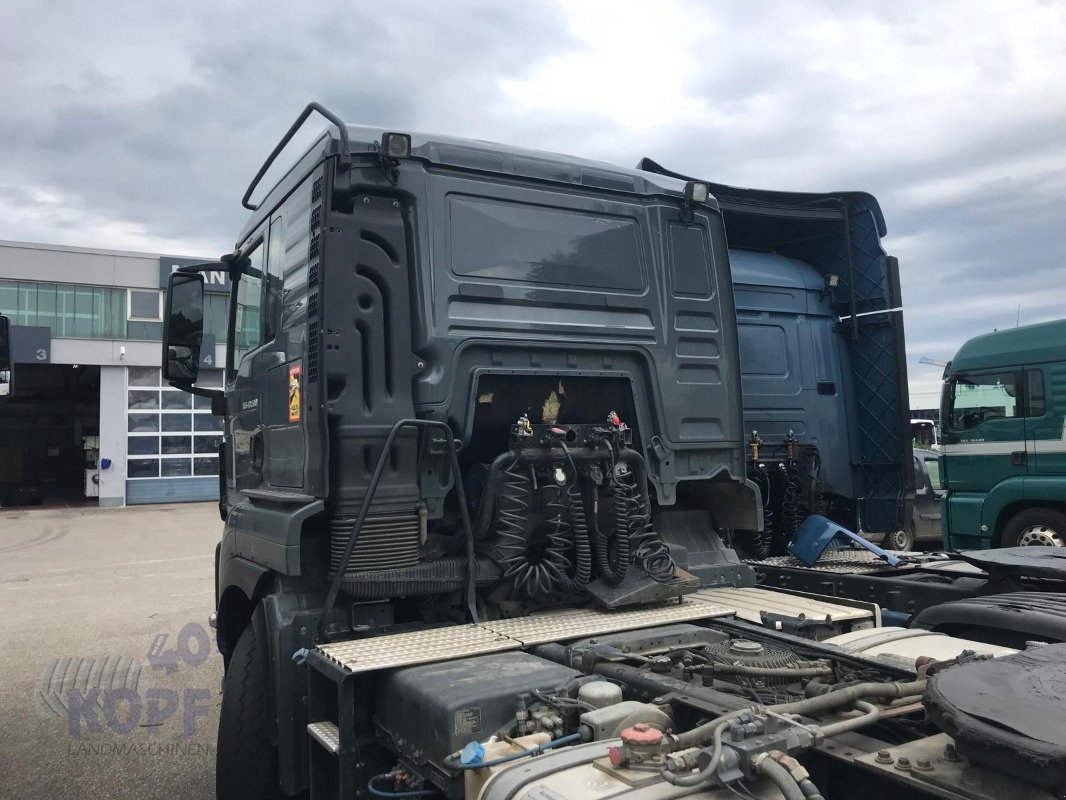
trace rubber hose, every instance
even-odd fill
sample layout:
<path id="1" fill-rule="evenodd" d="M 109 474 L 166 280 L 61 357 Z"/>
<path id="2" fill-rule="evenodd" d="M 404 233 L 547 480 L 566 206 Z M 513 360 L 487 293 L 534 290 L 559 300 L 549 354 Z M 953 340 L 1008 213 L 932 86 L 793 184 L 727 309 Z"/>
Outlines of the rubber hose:
<path id="1" fill-rule="evenodd" d="M 710 758 L 704 768 L 699 772 L 699 776 L 711 776 L 715 774 L 722 756 L 723 745 L 722 740 L 723 734 L 731 719 L 747 713 L 747 709 L 741 711 L 737 711 L 721 716 L 716 720 L 712 736 L 714 747 Z M 663 778 L 674 785 L 683 786 L 699 785 L 697 783 L 679 783 L 684 778 L 677 778 L 672 771 L 668 771 L 664 766 L 661 772 Z"/>
<path id="2" fill-rule="evenodd" d="M 467 585 L 467 561 L 465 557 L 453 557 L 428 561 L 409 567 L 346 573 L 340 585 L 341 592 L 348 596 L 363 599 L 375 599 L 401 595 L 416 596 L 437 594 L 461 590 Z M 488 558 L 480 558 L 477 563 L 476 579 L 479 584 L 490 585 L 500 578 L 500 568 Z"/>
<path id="3" fill-rule="evenodd" d="M 799 785 L 786 768 L 771 758 L 767 757 L 761 760 L 756 767 L 756 771 L 771 780 L 778 788 L 786 800 L 806 800 L 805 796 Z"/>
<path id="4" fill-rule="evenodd" d="M 378 788 L 374 785 L 376 781 L 389 778 L 389 774 L 383 774 L 372 777 L 368 783 L 367 788 L 369 794 L 374 797 L 385 798 L 413 798 L 430 797 L 439 794 L 437 788 L 416 790 L 392 791 L 383 790 Z"/>
<path id="5" fill-rule="evenodd" d="M 490 532 L 497 498 L 502 483 L 504 470 L 511 466 L 518 456 L 512 451 L 507 451 L 497 456 L 490 465 L 483 492 L 474 533 L 476 539 L 484 539 Z"/>
<path id="6" fill-rule="evenodd" d="M 816 785 L 809 779 L 804 779 L 797 782 L 806 799 L 809 800 L 825 800 L 825 798 Z"/>

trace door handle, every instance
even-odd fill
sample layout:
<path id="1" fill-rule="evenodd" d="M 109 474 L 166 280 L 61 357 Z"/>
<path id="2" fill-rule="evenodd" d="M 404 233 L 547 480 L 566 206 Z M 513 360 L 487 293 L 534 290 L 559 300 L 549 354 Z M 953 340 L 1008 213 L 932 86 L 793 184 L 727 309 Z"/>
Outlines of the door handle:
<path id="1" fill-rule="evenodd" d="M 1023 466 L 1027 465 L 1027 451 L 1024 450 L 1020 451 L 1013 451 L 1011 454 L 1011 461 L 1013 466 Z"/>

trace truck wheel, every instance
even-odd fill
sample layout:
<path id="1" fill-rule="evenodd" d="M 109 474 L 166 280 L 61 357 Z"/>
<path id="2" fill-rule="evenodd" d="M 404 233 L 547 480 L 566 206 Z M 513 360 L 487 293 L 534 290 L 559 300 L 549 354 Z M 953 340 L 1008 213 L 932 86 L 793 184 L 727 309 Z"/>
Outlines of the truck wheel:
<path id="1" fill-rule="evenodd" d="M 1020 512 L 1010 519 L 1004 528 L 1001 540 L 1003 547 L 1022 546 L 1044 546 L 1059 547 L 1066 546 L 1066 514 L 1053 509 L 1043 508 L 1032 508 Z"/>
<path id="2" fill-rule="evenodd" d="M 271 740 L 273 702 L 269 692 L 269 671 L 267 655 L 257 642 L 253 627 L 250 623 L 240 636 L 235 647 L 224 679 L 216 755 L 216 795 L 219 800 L 272 800 L 279 797 L 277 749 Z"/>

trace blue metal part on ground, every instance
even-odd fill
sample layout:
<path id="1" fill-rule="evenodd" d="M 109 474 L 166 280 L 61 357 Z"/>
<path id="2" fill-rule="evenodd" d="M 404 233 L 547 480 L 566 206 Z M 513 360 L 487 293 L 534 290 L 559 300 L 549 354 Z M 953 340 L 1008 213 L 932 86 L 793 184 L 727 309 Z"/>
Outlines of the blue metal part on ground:
<path id="1" fill-rule="evenodd" d="M 837 549 L 847 547 L 857 547 L 870 551 L 887 562 L 891 566 L 896 566 L 901 563 L 901 559 L 882 549 L 855 533 L 820 515 L 810 515 L 799 528 L 794 539 L 787 547 L 789 553 L 802 561 L 808 566 L 813 566 L 827 549 Z"/>

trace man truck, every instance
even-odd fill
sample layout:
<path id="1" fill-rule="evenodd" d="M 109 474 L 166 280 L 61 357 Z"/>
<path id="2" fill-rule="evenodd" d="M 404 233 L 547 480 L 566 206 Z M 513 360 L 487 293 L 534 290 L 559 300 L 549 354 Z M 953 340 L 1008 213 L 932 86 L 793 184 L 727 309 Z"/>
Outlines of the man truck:
<path id="1" fill-rule="evenodd" d="M 948 549 L 1029 546 L 1063 547 L 1066 542 L 1066 345 L 1066 319 L 987 333 L 967 341 L 945 368 L 942 400 L 944 509 L 942 516 L 944 543 Z"/>
<path id="2" fill-rule="evenodd" d="M 309 105 L 274 149 L 243 196 L 251 218 L 222 263 L 180 268 L 169 280 L 162 367 L 170 383 L 207 398 L 224 420 L 215 624 L 225 667 L 217 750 L 218 797 L 403 798 L 757 798 L 1048 797 L 1066 780 L 1066 756 L 1056 735 L 1064 710 L 1050 698 L 1063 655 L 1059 646 L 1016 648 L 886 626 L 873 604 L 756 588 L 752 572 L 720 538 L 718 531 L 762 531 L 766 504 L 751 465 L 761 463 L 743 427 L 739 349 L 724 207 L 704 182 L 469 140 L 351 126 L 318 104 Z M 198 387 L 203 330 L 203 272 L 223 268 L 232 276 L 225 389 Z M 332 123 L 256 203 L 257 185 L 298 129 L 317 111 Z M 856 243 L 855 228 L 840 224 L 825 244 L 844 260 L 837 280 L 848 281 L 849 240 L 886 268 L 876 239 Z M 892 313 L 884 295 L 867 310 L 857 271 L 843 297 L 853 321 Z M 789 216 L 805 217 L 809 204 L 779 196 L 772 211 L 784 249 Z M 992 727 L 987 695 L 973 686 L 999 685 Z M 877 220 L 853 197 L 842 213 Z"/>

